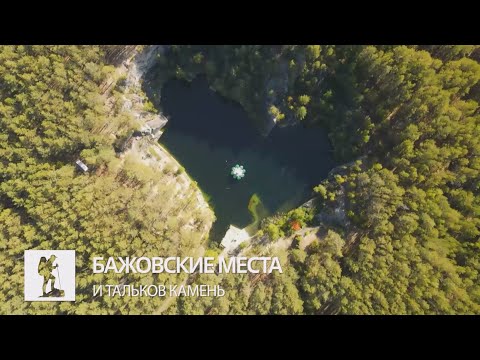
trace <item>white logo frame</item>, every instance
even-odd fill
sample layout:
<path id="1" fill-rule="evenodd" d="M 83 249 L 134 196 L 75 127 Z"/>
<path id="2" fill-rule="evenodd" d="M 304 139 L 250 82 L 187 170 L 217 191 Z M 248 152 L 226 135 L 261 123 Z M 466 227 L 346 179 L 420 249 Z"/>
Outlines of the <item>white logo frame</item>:
<path id="1" fill-rule="evenodd" d="M 26 250 L 24 253 L 24 297 L 25 301 L 75 301 L 75 250 Z M 45 286 L 45 276 L 48 276 Z M 43 261 L 43 266 L 39 264 Z"/>

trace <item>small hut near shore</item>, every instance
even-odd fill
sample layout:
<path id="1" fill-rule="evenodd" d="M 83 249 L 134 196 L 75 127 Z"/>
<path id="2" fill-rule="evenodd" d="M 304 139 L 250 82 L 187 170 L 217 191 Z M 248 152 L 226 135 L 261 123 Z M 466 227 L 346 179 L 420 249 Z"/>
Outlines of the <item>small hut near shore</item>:
<path id="1" fill-rule="evenodd" d="M 221 242 L 220 245 L 224 248 L 229 252 L 235 250 L 239 245 L 251 237 L 246 230 L 237 228 L 231 224 L 224 237 Z"/>
<path id="2" fill-rule="evenodd" d="M 77 166 L 77 167 L 84 172 L 87 172 L 88 170 L 88 166 L 80 160 L 79 159 L 75 162 Z"/>

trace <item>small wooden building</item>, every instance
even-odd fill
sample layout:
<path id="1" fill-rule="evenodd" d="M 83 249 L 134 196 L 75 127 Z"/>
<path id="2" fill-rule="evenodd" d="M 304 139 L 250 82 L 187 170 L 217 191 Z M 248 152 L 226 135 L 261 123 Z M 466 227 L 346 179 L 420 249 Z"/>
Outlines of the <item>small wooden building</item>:
<path id="1" fill-rule="evenodd" d="M 78 168 L 84 172 L 87 172 L 88 170 L 88 166 L 80 160 L 76 160 L 76 162 L 75 162 Z"/>
<path id="2" fill-rule="evenodd" d="M 246 230 L 237 228 L 231 224 L 224 237 L 221 242 L 220 245 L 228 251 L 232 251 L 236 249 L 239 245 L 250 238 L 250 236 Z"/>

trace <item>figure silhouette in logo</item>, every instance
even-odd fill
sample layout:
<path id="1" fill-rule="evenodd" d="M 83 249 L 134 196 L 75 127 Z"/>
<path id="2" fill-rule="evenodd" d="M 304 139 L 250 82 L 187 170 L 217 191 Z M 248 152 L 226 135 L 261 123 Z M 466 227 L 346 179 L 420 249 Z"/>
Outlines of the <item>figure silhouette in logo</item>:
<path id="1" fill-rule="evenodd" d="M 61 287 L 60 278 L 59 268 L 58 264 L 53 265 L 57 258 L 55 255 L 51 255 L 47 261 L 46 257 L 41 257 L 38 266 L 38 274 L 43 277 L 43 281 L 42 292 L 43 293 L 42 297 L 64 297 L 64 291 L 60 289 L 55 288 L 55 283 L 58 278 L 59 287 Z M 47 286 L 51 281 L 50 290 L 47 294 Z M 54 270 L 56 270 L 56 275 L 55 277 Z"/>

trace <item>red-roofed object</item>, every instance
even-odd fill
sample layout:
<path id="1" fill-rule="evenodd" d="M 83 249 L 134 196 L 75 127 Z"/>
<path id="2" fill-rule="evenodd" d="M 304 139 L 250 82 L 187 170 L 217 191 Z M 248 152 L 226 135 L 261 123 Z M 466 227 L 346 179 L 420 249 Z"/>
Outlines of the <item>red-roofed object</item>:
<path id="1" fill-rule="evenodd" d="M 300 225 L 299 221 L 292 221 L 291 226 L 292 230 L 297 231 L 301 229 L 301 223 Z"/>

